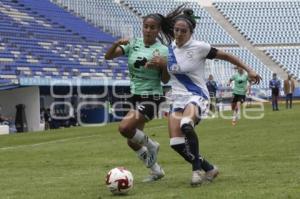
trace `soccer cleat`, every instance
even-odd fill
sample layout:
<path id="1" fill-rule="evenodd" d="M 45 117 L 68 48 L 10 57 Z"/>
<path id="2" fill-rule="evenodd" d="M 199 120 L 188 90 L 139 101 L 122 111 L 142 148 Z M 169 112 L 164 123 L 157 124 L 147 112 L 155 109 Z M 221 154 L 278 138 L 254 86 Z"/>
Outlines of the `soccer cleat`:
<path id="1" fill-rule="evenodd" d="M 154 142 L 154 145 L 153 146 L 148 148 L 148 151 L 146 161 L 146 165 L 149 169 L 151 167 L 156 163 L 157 159 L 158 152 L 159 150 L 159 146 L 160 146 L 158 142 Z"/>
<path id="2" fill-rule="evenodd" d="M 165 173 L 163 169 L 159 166 L 159 169 L 157 170 L 153 170 L 149 173 L 151 174 L 145 178 L 142 182 L 151 182 L 156 181 L 164 177 L 165 175 Z"/>
<path id="3" fill-rule="evenodd" d="M 237 122 L 236 120 L 232 120 L 232 126 L 236 126 Z"/>
<path id="4" fill-rule="evenodd" d="M 213 169 L 210 169 L 212 170 L 206 172 L 204 176 L 205 180 L 211 182 L 218 176 L 219 172 L 218 167 L 217 169 L 217 165 L 216 167 L 214 164 Z"/>
<path id="5" fill-rule="evenodd" d="M 201 170 L 196 170 L 198 171 L 193 171 L 191 182 L 190 184 L 192 185 L 190 186 L 194 186 L 202 184 L 204 181 L 204 179 L 200 171 Z"/>
<path id="6" fill-rule="evenodd" d="M 236 126 L 237 122 L 237 121 L 239 118 L 239 114 L 237 113 L 235 113 L 232 118 L 232 126 Z"/>

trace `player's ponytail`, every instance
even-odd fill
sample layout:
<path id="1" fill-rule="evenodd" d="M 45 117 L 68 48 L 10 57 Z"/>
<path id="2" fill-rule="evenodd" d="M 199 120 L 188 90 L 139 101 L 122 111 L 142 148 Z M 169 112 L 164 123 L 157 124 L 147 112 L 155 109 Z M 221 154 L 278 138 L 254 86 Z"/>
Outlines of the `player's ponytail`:
<path id="1" fill-rule="evenodd" d="M 176 17 L 174 21 L 174 25 L 177 20 L 182 20 L 186 21 L 190 28 L 190 31 L 193 32 L 196 27 L 196 19 L 199 19 L 200 17 L 194 15 L 194 11 L 191 9 L 187 8 L 183 10 L 182 14 Z"/>
<path id="2" fill-rule="evenodd" d="M 186 3 L 177 7 L 176 9 L 165 16 L 162 16 L 164 15 L 158 13 L 152 14 L 146 15 L 148 16 L 143 17 L 145 21 L 148 18 L 152 18 L 159 22 L 161 29 L 161 31 L 158 38 L 162 43 L 165 43 L 170 44 L 174 38 L 174 34 L 173 30 L 175 22 L 180 19 L 187 21 L 190 27 L 192 33 L 196 25 L 196 20 L 194 20 L 200 17 L 195 16 L 193 10 L 191 9 L 187 9 L 186 7 L 187 3 Z"/>
<path id="3" fill-rule="evenodd" d="M 144 17 L 143 18 L 144 21 L 149 18 L 151 18 L 155 20 L 159 23 L 161 30 L 161 31 L 159 34 L 158 39 L 163 43 L 165 43 L 170 44 L 173 39 L 173 29 L 172 20 L 158 13 L 154 13 L 156 14 L 150 14 Z"/>
<path id="4" fill-rule="evenodd" d="M 191 31 L 192 33 L 196 26 L 196 19 L 197 19 L 201 18 L 194 15 L 194 11 L 191 9 L 186 8 L 187 4 L 188 3 L 184 3 L 176 8 L 175 10 L 166 15 L 166 16 L 162 22 L 162 31 L 164 34 L 166 39 L 167 37 L 168 39 L 168 45 L 174 38 L 174 33 L 173 31 L 175 23 L 177 20 L 182 19 L 186 21 L 189 25 Z"/>

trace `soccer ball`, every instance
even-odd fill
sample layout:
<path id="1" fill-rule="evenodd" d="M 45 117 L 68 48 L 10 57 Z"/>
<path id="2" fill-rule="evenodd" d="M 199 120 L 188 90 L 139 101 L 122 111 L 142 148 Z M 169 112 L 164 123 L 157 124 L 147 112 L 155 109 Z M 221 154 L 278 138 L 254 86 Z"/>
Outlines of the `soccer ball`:
<path id="1" fill-rule="evenodd" d="M 118 167 L 110 170 L 107 174 L 106 179 L 106 183 L 107 187 L 113 194 L 118 195 L 129 193 L 127 192 L 132 189 L 133 185 L 133 176 L 131 172 L 130 171 L 123 167 Z"/>

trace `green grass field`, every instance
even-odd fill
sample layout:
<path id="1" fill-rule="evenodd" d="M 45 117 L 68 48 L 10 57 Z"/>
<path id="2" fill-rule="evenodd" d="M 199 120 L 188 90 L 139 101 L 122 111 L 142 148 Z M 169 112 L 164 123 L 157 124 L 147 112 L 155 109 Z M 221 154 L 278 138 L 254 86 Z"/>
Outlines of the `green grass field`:
<path id="1" fill-rule="evenodd" d="M 35 133 L 16 134 L 5 136 L 0 136 L 0 199 L 100 199 L 104 198 L 149 199 L 191 199 L 195 198 L 212 199 L 226 198 L 231 199 L 281 199 L 300 198 L 300 104 L 289 110 L 282 109 L 277 112 L 271 111 L 269 106 L 265 109 L 263 119 L 257 120 L 250 120 L 242 119 L 235 128 L 231 126 L 231 121 L 219 118 L 205 121 L 196 128 L 200 139 L 200 148 L 203 155 L 214 164 L 218 165 L 221 173 L 213 183 L 195 187 L 189 185 L 191 174 L 191 167 L 169 147 L 166 119 L 150 121 L 145 130 L 149 135 L 161 143 L 159 161 L 164 168 L 167 176 L 158 182 L 147 184 L 141 182 L 148 172 L 141 162 L 137 159 L 135 153 L 129 150 L 124 139 L 117 132 L 117 123 L 111 124 L 104 127 L 82 127 Z M 113 196 L 106 188 L 104 181 L 107 171 L 116 166 L 125 166 L 134 174 L 134 189 L 126 196 Z"/>

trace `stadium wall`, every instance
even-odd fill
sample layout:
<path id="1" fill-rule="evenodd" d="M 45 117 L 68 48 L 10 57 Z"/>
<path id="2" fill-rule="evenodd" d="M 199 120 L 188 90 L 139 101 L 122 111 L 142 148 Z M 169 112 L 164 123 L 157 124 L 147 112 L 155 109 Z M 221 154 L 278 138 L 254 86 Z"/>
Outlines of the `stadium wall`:
<path id="1" fill-rule="evenodd" d="M 11 90 L 3 91 L 0 92 L 0 102 L 2 109 L 2 114 L 6 116 L 11 117 L 15 120 L 16 114 L 16 105 L 19 104 L 24 104 L 25 106 L 25 114 L 27 122 L 28 127 L 28 131 L 36 131 L 41 130 L 40 125 L 40 100 L 39 87 L 22 87 L 24 88 L 19 88 Z"/>

